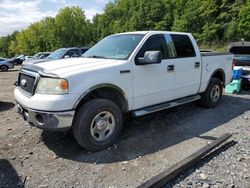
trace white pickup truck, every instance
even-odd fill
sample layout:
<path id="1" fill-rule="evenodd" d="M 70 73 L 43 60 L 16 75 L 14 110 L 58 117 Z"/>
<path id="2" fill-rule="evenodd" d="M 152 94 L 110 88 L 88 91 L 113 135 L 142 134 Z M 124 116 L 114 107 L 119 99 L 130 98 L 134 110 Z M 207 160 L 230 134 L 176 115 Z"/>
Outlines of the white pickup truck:
<path id="1" fill-rule="evenodd" d="M 89 150 L 100 150 L 114 143 L 122 128 L 124 114 L 130 114 L 140 116 L 193 101 L 200 100 L 202 105 L 208 107 L 216 107 L 222 95 L 223 86 L 231 81 L 233 56 L 229 54 L 206 53 L 202 55 L 192 35 L 188 33 L 183 33 L 159 31 L 146 31 L 144 32 L 131 32 L 112 35 L 103 39 L 85 53 L 83 58 L 76 58 L 59 60 L 23 66 L 20 72 L 14 93 L 18 108 L 25 120 L 39 128 L 47 130 L 67 130 L 72 128 L 75 137 L 78 143 Z"/>

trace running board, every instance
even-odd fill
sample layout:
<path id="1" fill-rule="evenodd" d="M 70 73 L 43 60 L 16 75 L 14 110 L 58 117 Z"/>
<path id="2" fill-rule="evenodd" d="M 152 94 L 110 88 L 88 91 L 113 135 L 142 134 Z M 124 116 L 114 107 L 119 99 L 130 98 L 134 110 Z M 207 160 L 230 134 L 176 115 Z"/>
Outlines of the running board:
<path id="1" fill-rule="evenodd" d="M 200 95 L 194 95 L 196 96 L 191 96 L 179 99 L 169 102 L 163 103 L 156 105 L 155 105 L 148 107 L 142 109 L 136 110 L 132 112 L 133 116 L 141 116 L 155 112 L 166 109 L 181 105 L 187 103 L 198 100 L 201 98 Z"/>

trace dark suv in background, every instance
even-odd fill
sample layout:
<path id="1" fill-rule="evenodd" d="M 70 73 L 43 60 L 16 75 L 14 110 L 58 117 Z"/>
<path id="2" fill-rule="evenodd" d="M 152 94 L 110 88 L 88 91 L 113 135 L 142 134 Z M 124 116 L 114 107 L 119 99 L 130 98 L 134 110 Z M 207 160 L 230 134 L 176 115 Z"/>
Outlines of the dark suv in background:
<path id="1" fill-rule="evenodd" d="M 250 42 L 242 41 L 240 42 L 235 42 L 231 44 L 228 51 L 233 54 L 234 54 L 234 64 L 237 66 L 250 66 Z"/>

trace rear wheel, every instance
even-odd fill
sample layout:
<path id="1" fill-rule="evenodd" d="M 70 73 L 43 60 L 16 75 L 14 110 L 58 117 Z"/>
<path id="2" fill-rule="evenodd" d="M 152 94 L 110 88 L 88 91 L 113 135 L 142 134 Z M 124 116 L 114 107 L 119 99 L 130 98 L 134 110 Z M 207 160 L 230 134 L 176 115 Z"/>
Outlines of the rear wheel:
<path id="1" fill-rule="evenodd" d="M 212 108 L 216 107 L 218 105 L 222 95 L 222 83 L 220 79 L 216 78 L 212 78 L 206 90 L 202 95 L 201 101 L 201 105 L 205 107 Z"/>
<path id="2" fill-rule="evenodd" d="M 5 72 L 8 71 L 8 66 L 4 65 L 3 65 L 0 67 L 1 71 Z"/>
<path id="3" fill-rule="evenodd" d="M 89 150 L 96 151 L 103 149 L 113 144 L 119 135 L 121 131 L 123 122 L 122 113 L 120 109 L 116 104 L 111 101 L 104 99 L 95 99 L 88 102 L 79 108 L 75 116 L 73 124 L 73 132 L 76 139 L 79 144 L 83 147 Z"/>

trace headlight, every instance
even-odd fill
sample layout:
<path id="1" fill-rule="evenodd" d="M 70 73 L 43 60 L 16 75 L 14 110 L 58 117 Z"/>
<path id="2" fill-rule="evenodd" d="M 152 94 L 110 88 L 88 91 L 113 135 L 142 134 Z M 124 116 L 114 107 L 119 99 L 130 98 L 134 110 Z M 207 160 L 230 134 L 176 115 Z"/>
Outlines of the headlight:
<path id="1" fill-rule="evenodd" d="M 36 93 L 41 94 L 48 94 L 52 95 L 63 94 L 67 94 L 69 90 L 69 85 L 67 80 L 66 79 L 52 78 L 40 78 L 36 89 Z"/>

